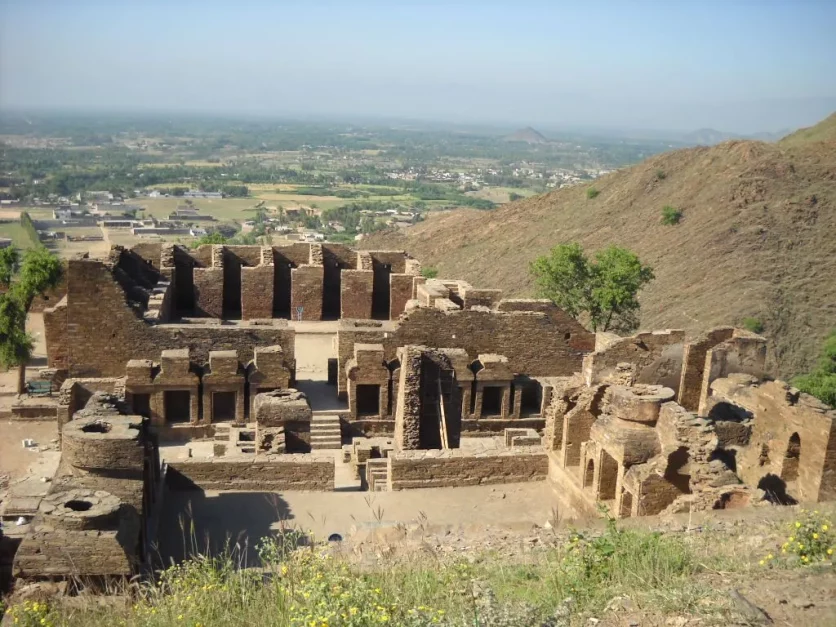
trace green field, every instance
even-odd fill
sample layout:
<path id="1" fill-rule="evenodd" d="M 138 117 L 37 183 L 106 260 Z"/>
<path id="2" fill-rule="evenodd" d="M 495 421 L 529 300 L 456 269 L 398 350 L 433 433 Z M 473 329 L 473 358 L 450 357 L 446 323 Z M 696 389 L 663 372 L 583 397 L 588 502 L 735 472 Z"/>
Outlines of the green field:
<path id="1" fill-rule="evenodd" d="M 37 242 L 33 241 L 28 232 L 16 221 L 11 223 L 0 223 L 0 238 L 8 238 L 12 239 L 13 245 L 21 249 L 28 249 L 36 246 Z"/>

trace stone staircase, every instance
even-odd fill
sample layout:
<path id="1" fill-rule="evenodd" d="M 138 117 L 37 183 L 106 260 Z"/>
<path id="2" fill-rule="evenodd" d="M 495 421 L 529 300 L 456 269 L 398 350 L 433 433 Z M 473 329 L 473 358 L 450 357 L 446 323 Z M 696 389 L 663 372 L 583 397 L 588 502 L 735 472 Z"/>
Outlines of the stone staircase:
<path id="1" fill-rule="evenodd" d="M 342 449 L 342 444 L 340 420 L 339 415 L 321 415 L 313 414 L 310 429 L 310 445 L 312 450 L 333 449 Z"/>
<path id="2" fill-rule="evenodd" d="M 388 459 L 384 458 L 367 459 L 366 466 L 366 475 L 369 492 L 377 492 L 388 491 Z"/>

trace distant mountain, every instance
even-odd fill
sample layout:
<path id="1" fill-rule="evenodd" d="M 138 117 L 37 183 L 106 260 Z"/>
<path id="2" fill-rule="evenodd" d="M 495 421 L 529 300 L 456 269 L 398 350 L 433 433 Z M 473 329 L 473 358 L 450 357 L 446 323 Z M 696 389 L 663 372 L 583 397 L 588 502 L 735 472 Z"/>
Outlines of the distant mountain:
<path id="1" fill-rule="evenodd" d="M 505 137 L 505 140 L 511 142 L 524 142 L 530 144 L 545 144 L 549 142 L 543 135 L 536 130 L 530 127 L 525 128 L 517 131 Z"/>
<path id="2" fill-rule="evenodd" d="M 503 289 L 508 297 L 531 297 L 536 290 L 528 270 L 531 261 L 558 243 L 579 242 L 591 252 L 613 243 L 631 249 L 654 268 L 656 277 L 641 294 L 643 329 L 682 328 L 693 335 L 719 324 L 741 324 L 745 317 L 758 318 L 771 342 L 770 372 L 785 377 L 804 371 L 813 363 L 823 339 L 836 324 L 836 116 L 775 143 L 746 140 L 727 141 L 711 147 L 690 147 L 654 156 L 643 163 L 608 174 L 588 184 L 573 186 L 500 206 L 492 211 L 461 209 L 431 214 L 427 220 L 397 232 L 376 233 L 361 243 L 369 249 L 404 249 L 446 277 L 461 277 L 480 287 Z M 662 210 L 667 204 L 684 212 L 681 223 L 672 227 L 661 224 Z M 593 199 L 587 193 L 592 186 L 598 192 Z"/>

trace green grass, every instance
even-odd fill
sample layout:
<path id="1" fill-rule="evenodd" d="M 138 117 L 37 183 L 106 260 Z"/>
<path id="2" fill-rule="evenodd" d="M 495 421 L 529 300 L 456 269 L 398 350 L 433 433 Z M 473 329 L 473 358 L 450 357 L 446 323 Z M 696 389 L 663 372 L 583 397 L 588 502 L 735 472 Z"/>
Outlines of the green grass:
<path id="1" fill-rule="evenodd" d="M 11 238 L 13 245 L 21 249 L 27 249 L 35 247 L 37 244 L 26 230 L 16 221 L 11 223 L 4 223 L 0 224 L 0 238 Z"/>
<path id="2" fill-rule="evenodd" d="M 288 548 L 296 542 L 267 541 L 259 547 L 263 568 L 238 569 L 234 553 L 217 558 L 199 557 L 163 572 L 158 582 L 140 587 L 133 603 L 70 605 L 16 605 L 11 611 L 21 627 L 102 627 L 121 624 L 142 627 L 190 626 L 194 627 L 238 625 L 298 627 L 396 625 L 405 627 L 431 625 L 529 627 L 555 616 L 571 614 L 573 623 L 584 624 L 585 617 L 599 615 L 614 597 L 625 594 L 641 607 L 651 607 L 659 613 L 711 608 L 713 590 L 693 581 L 703 568 L 693 550 L 679 537 L 634 530 L 621 531 L 610 520 L 603 534 L 588 537 L 578 533 L 554 549 L 537 552 L 524 561 L 512 562 L 490 554 L 470 555 L 470 560 L 445 561 L 438 556 L 421 554 L 405 561 L 386 562 L 362 569 L 322 545 Z"/>

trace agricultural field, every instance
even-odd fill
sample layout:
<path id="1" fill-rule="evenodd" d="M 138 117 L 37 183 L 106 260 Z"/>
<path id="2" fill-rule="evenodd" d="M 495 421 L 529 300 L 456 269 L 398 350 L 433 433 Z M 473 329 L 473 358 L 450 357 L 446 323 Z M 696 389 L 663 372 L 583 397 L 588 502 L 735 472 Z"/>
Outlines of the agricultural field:
<path id="1" fill-rule="evenodd" d="M 21 249 L 27 249 L 32 247 L 36 244 L 32 239 L 29 234 L 17 221 L 12 222 L 4 222 L 0 223 L 0 238 L 8 238 L 12 240 L 12 245 Z"/>
<path id="2" fill-rule="evenodd" d="M 186 201 L 190 191 L 213 192 L 221 197 L 191 199 L 192 204 L 215 222 L 179 220 L 184 224 L 208 229 L 210 237 L 262 238 L 287 228 L 315 232 L 338 241 L 353 241 L 355 237 L 423 221 L 429 213 L 469 208 L 489 211 L 511 201 L 597 177 L 604 172 L 669 147 L 669 143 L 561 136 L 530 143 L 516 139 L 509 129 L 436 128 L 418 125 L 385 126 L 294 122 L 285 120 L 244 121 L 215 118 L 106 116 L 102 118 L 35 114 L 0 118 L 0 150 L 5 170 L 0 179 L 0 199 L 12 199 L 30 206 L 33 220 L 51 220 L 51 209 L 72 204 L 80 214 L 105 200 L 120 201 L 145 208 L 137 217 L 165 219 Z M 124 219 L 116 204 L 109 216 Z M 115 241 L 131 239 L 124 233 L 113 233 Z"/>

